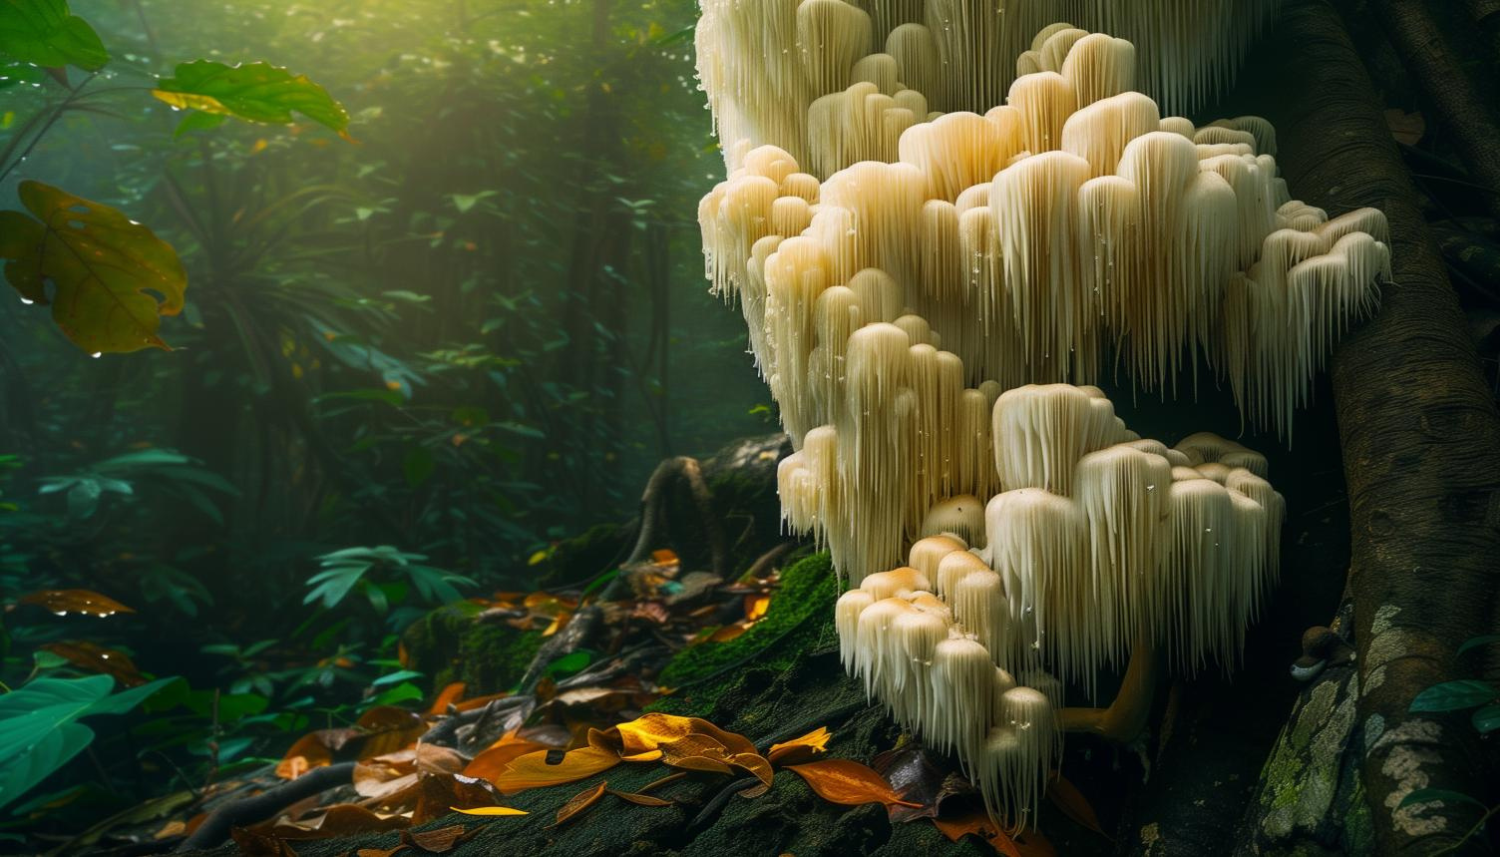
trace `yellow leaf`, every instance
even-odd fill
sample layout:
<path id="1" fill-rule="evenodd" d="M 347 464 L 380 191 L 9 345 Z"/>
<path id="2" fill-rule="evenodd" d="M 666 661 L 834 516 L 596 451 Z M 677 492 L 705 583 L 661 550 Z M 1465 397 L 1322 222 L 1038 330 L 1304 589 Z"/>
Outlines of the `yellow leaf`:
<path id="1" fill-rule="evenodd" d="M 589 746 L 585 746 L 566 752 L 558 764 L 548 764 L 549 751 L 534 752 L 517 757 L 491 782 L 505 794 L 512 794 L 530 788 L 549 786 L 580 780 L 609 769 L 620 763 L 620 756 L 613 751 Z"/>
<path id="2" fill-rule="evenodd" d="M 500 776 L 512 762 L 524 755 L 539 752 L 545 753 L 548 748 L 536 743 L 522 740 L 499 744 L 485 750 L 475 757 L 463 770 L 463 776 L 481 778 L 492 782 Z"/>
<path id="3" fill-rule="evenodd" d="M 749 622 L 757 621 L 766 615 L 772 598 L 768 593 L 759 595 L 745 596 L 745 619 Z"/>
<path id="4" fill-rule="evenodd" d="M 772 745 L 767 755 L 768 760 L 774 765 L 789 765 L 808 761 L 824 753 L 831 735 L 825 726 L 793 740 Z"/>
<path id="5" fill-rule="evenodd" d="M 550 548 L 537 551 L 531 555 L 528 561 L 528 566 L 534 566 L 546 560 L 551 552 Z"/>
<path id="6" fill-rule="evenodd" d="M 452 811 L 468 815 L 481 816 L 516 816 L 529 815 L 527 811 L 505 806 L 491 806 L 489 807 L 478 807 L 465 809 L 450 807 Z"/>
<path id="7" fill-rule="evenodd" d="M 771 765 L 767 759 L 757 754 L 751 753 L 740 753 L 731 757 L 729 761 L 733 766 L 742 768 L 760 779 L 762 785 L 769 787 L 773 778 L 773 771 Z"/>
<path id="8" fill-rule="evenodd" d="M 558 811 L 555 825 L 561 825 L 577 816 L 599 801 L 607 789 L 607 782 L 601 782 L 596 786 L 578 793 L 568 800 Z"/>
<path id="9" fill-rule="evenodd" d="M 886 781 L 872 769 L 860 763 L 842 759 L 833 759 L 788 766 L 806 781 L 813 791 L 827 801 L 844 805 L 858 805 L 874 802 L 885 804 L 920 808 L 921 804 L 901 800 Z"/>
<path id="10" fill-rule="evenodd" d="M 662 745 L 696 733 L 712 737 L 731 753 L 756 753 L 754 745 L 742 736 L 728 732 L 701 718 L 685 717 L 656 712 L 617 726 L 624 749 L 627 753 L 638 753 L 656 749 Z"/>

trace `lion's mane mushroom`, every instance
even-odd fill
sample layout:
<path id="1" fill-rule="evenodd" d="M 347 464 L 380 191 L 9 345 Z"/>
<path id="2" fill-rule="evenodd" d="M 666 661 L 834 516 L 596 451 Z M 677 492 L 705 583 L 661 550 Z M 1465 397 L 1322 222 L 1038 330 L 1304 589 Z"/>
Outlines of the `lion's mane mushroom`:
<path id="1" fill-rule="evenodd" d="M 1376 306 L 1376 283 L 1390 267 L 1384 216 L 1368 209 L 1336 217 L 1290 198 L 1274 164 L 1275 133 L 1264 120 L 1246 116 L 1197 127 L 1134 89 L 1138 81 L 1179 110 L 1231 73 L 1241 47 L 1273 3 L 1248 0 L 1146 11 L 1073 0 L 1002 1 L 998 11 L 966 0 L 922 0 L 864 8 L 837 0 L 704 0 L 698 60 L 731 172 L 698 207 L 709 277 L 716 292 L 741 304 L 754 354 L 796 448 L 777 471 L 785 518 L 792 530 L 812 534 L 853 586 L 834 611 L 844 665 L 898 720 L 963 759 L 995 816 L 1017 826 L 1031 820 L 1065 730 L 1130 740 L 1142 730 L 1159 659 L 1187 672 L 1236 663 L 1248 624 L 1275 577 L 1283 506 L 1262 455 L 1211 434 L 1191 435 L 1174 448 L 1130 431 L 1094 382 L 1109 351 L 1138 388 L 1172 394 L 1203 357 L 1232 391 L 1245 419 L 1291 437 L 1291 415 L 1341 332 Z M 1063 708 L 1064 683 L 1092 696 L 1098 673 L 1125 666 L 1122 692 L 1108 708 Z M 1145 38 L 1144 46 L 1065 25 L 1041 26 L 1059 12 Z"/>

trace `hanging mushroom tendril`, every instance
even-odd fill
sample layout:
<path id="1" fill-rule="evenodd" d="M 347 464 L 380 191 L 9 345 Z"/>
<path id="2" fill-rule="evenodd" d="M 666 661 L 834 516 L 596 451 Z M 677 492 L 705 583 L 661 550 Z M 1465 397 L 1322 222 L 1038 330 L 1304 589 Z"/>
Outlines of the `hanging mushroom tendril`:
<path id="1" fill-rule="evenodd" d="M 716 292 L 740 302 L 754 353 L 797 451 L 782 462 L 778 484 L 788 525 L 815 536 L 855 587 L 838 601 L 836 619 L 844 664 L 899 721 L 962 759 L 996 820 L 1023 827 L 1034 814 L 1066 730 L 1129 740 L 1141 733 L 1159 659 L 1184 672 L 1234 661 L 1276 570 L 1283 505 L 1260 454 L 1210 434 L 1193 435 L 1172 448 L 1129 431 L 1094 382 L 1108 346 L 1139 387 L 1174 394 L 1176 376 L 1203 356 L 1228 383 L 1245 417 L 1291 438 L 1291 415 L 1341 332 L 1377 305 L 1376 281 L 1389 275 L 1386 219 L 1369 208 L 1334 217 L 1290 198 L 1274 162 L 1274 129 L 1250 116 L 1198 128 L 1136 91 L 1138 51 L 1130 42 L 1060 24 L 1044 27 L 1026 51 L 1018 40 L 1053 13 L 1086 14 L 1143 41 L 1144 87 L 1186 110 L 1227 79 L 1274 2 L 1189 3 L 1169 15 L 1124 12 L 1135 4 L 1000 0 L 998 11 L 969 0 L 703 0 L 697 56 L 730 173 L 699 205 L 708 276 Z M 1128 663 L 1120 696 L 1108 709 L 1062 708 L 1063 679 L 1092 693 L 1098 671 Z M 1001 64 L 1019 53 L 1014 76 Z"/>

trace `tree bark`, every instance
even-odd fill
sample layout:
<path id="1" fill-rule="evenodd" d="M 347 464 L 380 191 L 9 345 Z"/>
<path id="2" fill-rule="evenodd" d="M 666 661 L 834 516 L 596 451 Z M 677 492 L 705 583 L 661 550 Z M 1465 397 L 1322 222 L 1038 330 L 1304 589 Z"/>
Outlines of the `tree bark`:
<path id="1" fill-rule="evenodd" d="M 1500 422 L 1440 255 L 1416 203 L 1416 192 L 1382 116 L 1382 105 L 1337 12 L 1327 0 L 1294 0 L 1285 11 L 1276 41 L 1278 51 L 1245 76 L 1264 85 L 1261 108 L 1278 125 L 1281 167 L 1293 193 L 1337 213 L 1365 205 L 1384 209 L 1393 233 L 1394 281 L 1384 287 L 1383 308 L 1367 326 L 1347 337 L 1332 360 L 1332 378 L 1349 492 L 1353 551 L 1350 579 L 1358 669 L 1353 727 L 1363 730 L 1363 743 L 1349 748 L 1359 762 L 1378 854 L 1424 854 L 1457 843 L 1480 817 L 1474 807 L 1433 800 L 1397 808 L 1417 788 L 1445 788 L 1489 802 L 1482 750 L 1467 717 L 1408 712 L 1413 697 L 1434 684 L 1472 676 L 1455 652 L 1466 639 L 1492 628 L 1500 549 Z M 1488 853 L 1484 843 L 1474 838 L 1455 853 Z"/>

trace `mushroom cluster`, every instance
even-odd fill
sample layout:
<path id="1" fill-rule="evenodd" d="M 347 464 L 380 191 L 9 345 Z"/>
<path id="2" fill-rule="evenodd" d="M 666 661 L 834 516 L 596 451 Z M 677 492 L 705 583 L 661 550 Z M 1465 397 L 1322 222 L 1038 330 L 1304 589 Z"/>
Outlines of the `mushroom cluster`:
<path id="1" fill-rule="evenodd" d="M 792 530 L 813 534 L 855 588 L 839 599 L 836 620 L 845 664 L 897 719 L 962 758 L 996 818 L 1027 824 L 1068 729 L 1138 734 L 1129 718 L 1062 708 L 1065 684 L 1092 695 L 1097 674 L 1130 659 L 1126 686 L 1144 684 L 1136 665 L 1163 659 L 1184 672 L 1236 662 L 1245 631 L 1276 574 L 1283 499 L 1269 484 L 1265 457 L 1212 434 L 1191 435 L 1173 448 L 1130 432 L 1096 383 L 1104 363 L 1123 368 L 1136 388 L 1175 394 L 1178 375 L 1206 361 L 1250 420 L 1290 438 L 1292 410 L 1309 396 L 1313 376 L 1349 323 L 1376 308 L 1378 280 L 1389 275 L 1388 228 L 1381 212 L 1365 209 L 1335 217 L 1291 198 L 1274 162 L 1275 132 L 1262 118 L 1242 117 L 1197 127 L 1136 90 L 1138 52 L 1129 41 L 1064 25 L 1044 26 L 1026 51 L 1016 39 L 1059 10 L 1112 24 L 1148 40 L 1146 85 L 1178 105 L 1191 104 L 1228 75 L 1269 2 L 1106 4 L 1079 0 L 860 0 L 703 0 L 698 62 L 731 172 L 699 205 L 708 276 L 717 292 L 740 303 L 755 356 L 795 447 L 777 474 L 784 515 Z M 996 59 L 1019 54 L 1013 76 Z"/>
<path id="2" fill-rule="evenodd" d="M 984 113 L 928 114 L 921 94 L 884 73 L 814 102 L 806 139 L 810 168 L 783 146 L 755 146 L 699 204 L 708 275 L 719 293 L 740 300 L 756 358 L 797 445 L 816 427 L 859 421 L 857 384 L 906 385 L 883 362 L 906 360 L 892 324 L 914 345 L 931 345 L 939 356 L 925 361 L 943 382 L 956 374 L 966 388 L 1049 382 L 1095 384 L 1109 352 L 1139 388 L 1170 393 L 1181 370 L 1197 370 L 1200 355 L 1226 380 L 1246 418 L 1290 437 L 1292 409 L 1310 396 L 1312 378 L 1345 327 L 1377 305 L 1376 281 L 1389 270 L 1388 228 L 1381 212 L 1365 208 L 1331 219 L 1322 211 L 1291 199 L 1273 160 L 1274 132 L 1264 120 L 1247 116 L 1199 128 L 1179 117 L 1163 117 L 1152 99 L 1131 90 L 1135 51 L 1125 40 L 1055 26 L 1044 30 L 1022 64 L 1038 66 L 1011 84 L 1008 103 Z M 735 54 L 709 53 L 700 62 L 769 73 L 778 65 Z M 840 0 L 805 0 L 798 8 L 838 6 L 857 18 L 867 13 Z M 853 381 L 857 367 L 873 369 L 874 377 Z M 721 132 L 736 121 L 720 112 Z M 731 6 L 781 8 L 781 2 Z"/>
<path id="3" fill-rule="evenodd" d="M 866 122 L 887 127 L 831 144 L 853 157 L 859 144 L 882 139 L 893 142 L 903 128 L 927 119 L 929 111 L 983 111 L 1002 102 L 1015 78 L 1026 73 L 1058 68 L 1070 45 L 1085 32 L 1053 21 L 1072 21 L 1091 29 L 1116 34 L 1140 47 L 1141 89 L 1174 111 L 1190 112 L 1231 82 L 1247 50 L 1280 5 L 1279 0 L 1155 0 L 1148 2 L 1102 0 L 701 0 L 702 15 L 697 31 L 698 72 L 713 106 L 731 168 L 749 148 L 773 144 L 793 154 L 802 164 L 818 163 L 816 154 L 806 148 L 810 138 Z M 1134 74 L 1135 63 L 1115 69 L 1095 68 L 1101 74 Z M 886 96 L 884 107 L 874 105 L 876 93 Z M 1065 31 L 1064 40 L 1049 41 L 1051 35 Z M 1118 91 L 1133 89 L 1131 78 Z"/>
<path id="4" fill-rule="evenodd" d="M 944 750 L 954 750 L 980 787 L 992 815 L 1020 826 L 1033 814 L 1061 745 L 1063 686 L 1076 686 L 1093 696 L 1095 676 L 1131 656 L 1152 658 L 1159 652 L 1180 671 L 1191 673 L 1212 662 L 1230 667 L 1238 656 L 1245 628 L 1274 579 L 1283 500 L 1267 481 L 1264 456 L 1207 432 L 1193 435 L 1171 448 L 1128 432 L 1098 389 L 1046 384 L 1007 391 L 995 403 L 991 437 L 1001 490 L 984 503 L 971 496 L 957 497 L 930 512 L 902 567 L 867 575 L 837 601 L 835 619 L 845 666 L 902 723 Z M 793 482 L 800 463 L 782 469 Z M 793 489 L 787 508 L 798 510 Z"/>

